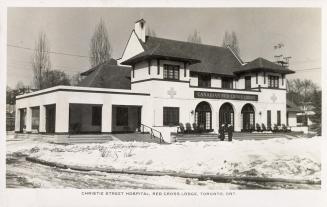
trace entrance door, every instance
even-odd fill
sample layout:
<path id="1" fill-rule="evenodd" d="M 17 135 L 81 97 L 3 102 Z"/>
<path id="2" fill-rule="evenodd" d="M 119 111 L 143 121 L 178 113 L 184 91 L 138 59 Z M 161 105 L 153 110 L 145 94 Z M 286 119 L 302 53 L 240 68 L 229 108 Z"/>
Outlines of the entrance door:
<path id="1" fill-rule="evenodd" d="M 234 129 L 234 113 L 232 105 L 229 103 L 225 103 L 220 107 L 219 114 L 219 125 L 220 127 L 223 123 L 224 125 L 231 124 L 233 127 L 233 131 Z"/>
<path id="2" fill-rule="evenodd" d="M 243 121 L 243 129 L 244 131 L 248 131 L 254 129 L 255 115 L 254 110 L 251 104 L 247 104 L 243 106 L 241 113 L 242 113 Z"/>
<path id="3" fill-rule="evenodd" d="M 22 109 L 20 109 L 20 132 L 23 132 L 24 129 L 26 129 L 26 108 Z"/>
<path id="4" fill-rule="evenodd" d="M 202 102 L 198 104 L 195 110 L 195 122 L 200 129 L 210 131 L 212 128 L 212 113 L 211 108 L 208 102 Z"/>
<path id="5" fill-rule="evenodd" d="M 267 113 L 267 127 L 270 128 L 271 128 L 271 110 L 268 110 Z"/>
<path id="6" fill-rule="evenodd" d="M 54 133 L 55 131 L 55 127 L 56 111 L 56 106 L 54 105 L 47 105 L 46 108 L 46 132 L 49 133 Z"/>

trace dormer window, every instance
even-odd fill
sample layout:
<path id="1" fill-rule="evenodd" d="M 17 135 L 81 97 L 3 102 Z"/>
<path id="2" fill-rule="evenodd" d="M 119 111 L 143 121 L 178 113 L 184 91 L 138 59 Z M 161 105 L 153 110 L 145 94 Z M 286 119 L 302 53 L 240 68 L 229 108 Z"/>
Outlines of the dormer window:
<path id="1" fill-rule="evenodd" d="M 164 64 L 163 78 L 165 79 L 174 80 L 179 80 L 179 75 L 180 67 L 181 66 L 177 65 Z"/>

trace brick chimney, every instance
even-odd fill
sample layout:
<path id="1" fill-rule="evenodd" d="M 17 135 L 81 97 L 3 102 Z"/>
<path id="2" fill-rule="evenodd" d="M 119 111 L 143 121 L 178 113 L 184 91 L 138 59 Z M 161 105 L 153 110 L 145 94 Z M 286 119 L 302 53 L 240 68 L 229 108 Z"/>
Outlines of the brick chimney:
<path id="1" fill-rule="evenodd" d="M 135 29 L 134 27 L 135 32 L 137 35 L 139 39 L 141 39 L 142 42 L 145 42 L 146 30 L 146 21 L 143 19 L 141 19 L 135 22 Z"/>

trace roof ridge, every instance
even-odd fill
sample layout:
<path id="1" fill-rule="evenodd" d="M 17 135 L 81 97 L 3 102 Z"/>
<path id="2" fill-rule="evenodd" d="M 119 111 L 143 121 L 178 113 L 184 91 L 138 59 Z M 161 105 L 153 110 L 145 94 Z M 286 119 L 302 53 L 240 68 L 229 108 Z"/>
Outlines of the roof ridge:
<path id="1" fill-rule="evenodd" d="M 183 43 L 191 44 L 196 45 L 207 46 L 212 47 L 219 48 L 223 49 L 228 50 L 228 48 L 220 46 L 213 45 L 200 43 L 197 43 L 185 41 L 172 39 L 164 38 L 160 37 L 148 36 L 148 37 L 156 39 L 160 39 L 165 40 L 178 42 Z"/>

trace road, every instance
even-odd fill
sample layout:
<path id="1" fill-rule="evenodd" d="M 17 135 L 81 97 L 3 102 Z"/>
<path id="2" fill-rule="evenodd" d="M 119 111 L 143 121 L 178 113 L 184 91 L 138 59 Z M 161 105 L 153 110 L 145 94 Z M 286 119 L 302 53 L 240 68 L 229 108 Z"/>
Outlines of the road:
<path id="1" fill-rule="evenodd" d="M 87 172 L 76 171 L 68 169 L 63 169 L 47 166 L 26 161 L 24 156 L 14 155 L 7 155 L 7 170 L 6 174 L 7 188 L 64 188 L 87 189 L 169 189 L 192 190 L 227 190 L 250 189 L 320 189 L 320 185 L 304 185 L 284 183 L 235 183 L 219 183 L 211 181 L 200 181 L 196 179 L 180 178 L 168 176 L 149 176 L 113 173 L 105 173 L 93 171 Z"/>

